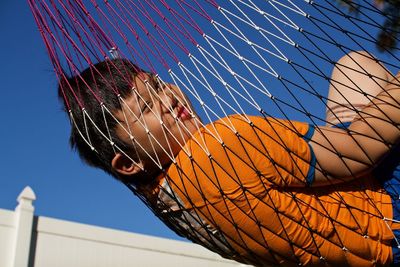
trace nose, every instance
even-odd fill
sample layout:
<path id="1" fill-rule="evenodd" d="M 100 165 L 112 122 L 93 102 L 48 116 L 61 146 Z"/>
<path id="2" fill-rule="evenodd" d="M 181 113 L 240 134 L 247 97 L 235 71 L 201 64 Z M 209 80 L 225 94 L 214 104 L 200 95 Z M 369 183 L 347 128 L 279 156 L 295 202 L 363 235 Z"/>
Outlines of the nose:
<path id="1" fill-rule="evenodd" d="M 177 106 L 178 102 L 176 98 L 173 94 L 172 92 L 165 92 L 161 94 L 160 93 L 160 98 L 161 112 L 164 113 L 171 113 L 174 109 Z"/>

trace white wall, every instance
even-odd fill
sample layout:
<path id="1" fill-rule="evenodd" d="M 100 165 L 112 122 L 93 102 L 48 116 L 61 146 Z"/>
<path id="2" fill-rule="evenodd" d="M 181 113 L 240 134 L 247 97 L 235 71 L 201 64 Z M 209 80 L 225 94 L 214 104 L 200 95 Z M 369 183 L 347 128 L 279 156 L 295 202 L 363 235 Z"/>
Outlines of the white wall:
<path id="1" fill-rule="evenodd" d="M 165 267 L 208 266 L 213 267 L 244 266 L 238 263 L 226 260 L 215 254 L 195 244 L 155 237 L 72 222 L 39 216 L 34 218 L 32 202 L 36 199 L 31 188 L 25 188 L 18 198 L 19 204 L 15 211 L 0 210 L 0 266 L 9 267 L 95 267 L 111 267 L 156 266 L 161 265 Z"/>
<path id="2" fill-rule="evenodd" d="M 10 263 L 11 258 L 10 256 L 12 250 L 10 244 L 13 242 L 15 234 L 14 221 L 14 212 L 12 211 L 4 210 L 0 209 L 0 266 L 6 266 L 6 267 L 10 266 L 11 262 Z"/>

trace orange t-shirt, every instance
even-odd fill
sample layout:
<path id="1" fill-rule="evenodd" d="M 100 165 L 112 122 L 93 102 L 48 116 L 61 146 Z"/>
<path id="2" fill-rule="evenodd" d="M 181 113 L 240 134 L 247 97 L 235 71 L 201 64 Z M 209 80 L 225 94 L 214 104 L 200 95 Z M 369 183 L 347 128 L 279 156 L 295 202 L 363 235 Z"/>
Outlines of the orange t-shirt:
<path id="1" fill-rule="evenodd" d="M 392 206 L 390 198 L 374 178 L 367 177 L 351 182 L 322 187 L 310 187 L 310 163 L 313 155 L 305 136 L 310 130 L 308 124 L 260 117 L 245 117 L 236 115 L 222 119 L 207 126 L 194 134 L 176 158 L 176 163 L 171 165 L 160 185 L 179 202 L 172 208 L 166 208 L 174 217 L 190 215 L 192 219 L 185 229 L 195 242 L 202 243 L 207 242 L 206 247 L 225 246 L 223 250 L 213 249 L 225 257 L 260 266 L 281 264 L 291 266 L 311 264 L 325 266 L 326 262 L 334 266 L 370 266 L 376 264 L 390 264 L 393 260 L 391 244 L 394 238 L 391 228 L 392 224 L 383 218 L 392 218 Z M 203 233 L 199 239 L 189 232 L 202 228 L 214 233 L 212 238 Z"/>

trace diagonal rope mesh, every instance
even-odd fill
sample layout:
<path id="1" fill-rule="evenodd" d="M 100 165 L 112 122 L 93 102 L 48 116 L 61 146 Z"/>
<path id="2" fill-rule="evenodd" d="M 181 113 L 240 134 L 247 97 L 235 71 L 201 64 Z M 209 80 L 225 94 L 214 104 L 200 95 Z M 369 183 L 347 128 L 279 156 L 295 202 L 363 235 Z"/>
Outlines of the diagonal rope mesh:
<path id="1" fill-rule="evenodd" d="M 346 265 L 365 266 L 396 263 L 399 244 L 396 234 L 400 227 L 397 206 L 399 197 L 397 180 L 391 178 L 398 169 L 397 141 L 388 141 L 387 133 L 398 132 L 397 117 L 386 112 L 383 107 L 398 108 L 395 96 L 378 98 L 380 92 L 398 85 L 395 74 L 400 67 L 398 47 L 377 55 L 376 46 L 378 33 L 387 30 L 382 26 L 385 19 L 392 19 L 382 9 L 368 1 L 357 1 L 357 13 L 350 13 L 334 1 L 248 0 L 217 1 L 213 0 L 116 0 L 110 1 L 84 0 L 28 0 L 59 82 L 59 92 L 71 122 L 71 141 L 89 164 L 103 169 L 118 178 L 175 232 L 227 258 L 258 266 L 279 265 Z M 331 138 L 331 132 L 346 136 L 359 157 L 344 153 L 336 138 Z M 381 144 L 387 153 L 377 158 L 364 143 Z M 326 168 L 318 152 L 338 163 L 332 170 Z M 370 70 L 372 65 L 388 74 L 383 77 Z M 356 123 L 364 123 L 369 132 L 358 131 Z M 375 125 L 391 125 L 395 130 L 385 131 Z M 360 174 L 354 166 L 362 166 L 370 171 Z M 318 140 L 313 137 L 314 131 L 322 137 Z M 318 177 L 324 177 L 324 182 L 318 185 Z"/>

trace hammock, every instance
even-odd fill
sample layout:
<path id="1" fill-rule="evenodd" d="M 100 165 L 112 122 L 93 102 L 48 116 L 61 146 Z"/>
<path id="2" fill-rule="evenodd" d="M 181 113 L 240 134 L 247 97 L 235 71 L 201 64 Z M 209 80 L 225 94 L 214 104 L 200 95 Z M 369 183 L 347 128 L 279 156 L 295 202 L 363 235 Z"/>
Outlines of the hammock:
<path id="1" fill-rule="evenodd" d="M 320 187 L 309 185 L 311 169 L 316 167 L 309 144 L 313 128 L 316 132 L 321 125 L 344 127 L 354 116 L 362 114 L 362 108 L 376 97 L 354 83 L 347 90 L 356 93 L 356 99 L 349 99 L 337 89 L 341 84 L 330 77 L 334 67 L 346 76 L 346 67 L 335 63 L 347 53 L 355 71 L 371 80 L 371 86 L 380 87 L 379 78 L 365 70 L 357 61 L 360 56 L 371 60 L 393 72 L 399 69 L 398 50 L 395 46 L 374 58 L 378 33 L 389 33 L 382 25 L 385 19 L 393 22 L 396 18 L 387 15 L 370 1 L 348 2 L 357 12 L 351 12 L 333 1 L 285 0 L 254 1 L 250 0 L 174 0 L 116 0 L 112 1 L 82 0 L 28 0 L 59 82 L 61 97 L 65 103 L 75 138 L 72 142 L 87 157 L 93 157 L 91 164 L 118 176 L 110 167 L 110 158 L 120 153 L 142 172 L 141 180 L 133 181 L 128 177 L 120 178 L 162 221 L 177 233 L 227 258 L 258 266 L 279 265 L 374 265 L 395 263 L 400 244 L 396 236 L 399 226 L 395 203 L 400 195 L 388 180 L 397 167 L 396 150 L 384 164 L 374 166 L 374 177 L 351 177 L 333 179 Z M 164 109 L 174 115 L 176 134 L 154 110 L 155 103 L 163 100 L 173 94 L 176 103 L 166 103 Z M 156 135 L 142 118 L 144 111 L 154 115 L 159 121 L 160 135 Z M 131 84 L 128 91 L 136 96 L 136 105 L 141 105 L 140 114 L 135 113 L 126 97 L 129 93 L 118 88 L 117 84 Z M 140 143 L 127 120 L 134 121 L 147 131 L 146 143 Z M 268 180 L 258 167 L 260 158 L 269 162 L 270 171 L 275 173 L 274 181 Z M 83 100 L 86 93 L 97 104 L 98 114 L 91 114 L 89 104 Z M 157 171 L 148 174 L 140 161 L 150 159 Z M 106 95 L 100 91 L 95 75 L 110 89 Z M 143 91 L 132 85 L 132 73 L 144 73 L 136 77 Z M 343 160 L 344 172 L 351 173 L 344 156 L 338 155 Z M 116 135 L 116 126 L 127 141 L 123 143 Z M 387 248 L 376 254 L 376 243 Z M 340 97 L 328 98 L 328 88 L 335 94 Z M 193 121 L 190 125 L 181 120 L 182 116 Z M 253 177 L 251 181 L 242 181 L 244 175 Z M 219 160 L 215 153 L 224 154 L 224 160 Z M 178 144 L 180 151 L 178 155 L 174 149 Z M 165 160 L 173 163 L 166 168 Z M 123 111 L 116 115 L 115 107 Z M 105 62 L 101 70 L 98 62 Z M 227 144 L 224 136 L 231 136 Z"/>

